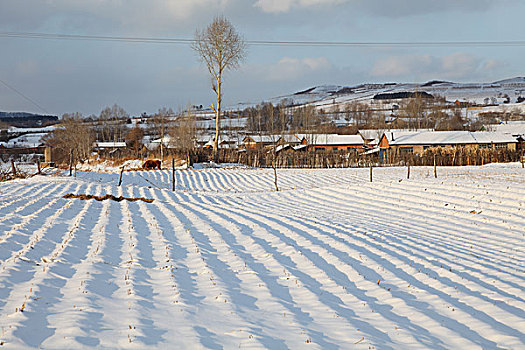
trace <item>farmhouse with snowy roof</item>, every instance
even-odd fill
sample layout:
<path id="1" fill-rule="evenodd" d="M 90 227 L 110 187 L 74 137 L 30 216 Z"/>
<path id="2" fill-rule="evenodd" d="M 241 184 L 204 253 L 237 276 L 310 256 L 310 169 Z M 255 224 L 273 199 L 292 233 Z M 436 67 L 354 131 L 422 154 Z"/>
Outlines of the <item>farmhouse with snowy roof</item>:
<path id="1" fill-rule="evenodd" d="M 241 144 L 245 149 L 252 150 L 259 149 L 272 145 L 278 138 L 278 136 L 266 135 L 248 135 L 243 139 Z"/>
<path id="2" fill-rule="evenodd" d="M 364 138 L 360 135 L 350 135 L 328 134 L 313 134 L 306 137 L 307 142 L 311 150 L 318 151 L 353 151 L 362 150 L 365 144 Z"/>
<path id="3" fill-rule="evenodd" d="M 297 150 L 307 148 L 311 151 L 353 151 L 363 149 L 365 142 L 361 135 L 318 134 L 290 134 L 288 135 L 254 135 L 246 136 L 242 143 L 245 149 L 260 149 L 274 144 L 283 146 L 288 145 Z"/>
<path id="4" fill-rule="evenodd" d="M 490 132 L 451 131 L 450 131 L 422 131 L 418 132 L 414 132 L 400 133 L 399 135 L 384 133 L 379 144 L 382 149 L 388 149 L 392 152 L 400 154 L 423 153 L 426 149 L 434 147 L 443 147 L 447 148 L 458 147 L 468 147 L 474 149 L 504 149 L 514 151 L 518 142 L 514 137 L 502 133 Z"/>

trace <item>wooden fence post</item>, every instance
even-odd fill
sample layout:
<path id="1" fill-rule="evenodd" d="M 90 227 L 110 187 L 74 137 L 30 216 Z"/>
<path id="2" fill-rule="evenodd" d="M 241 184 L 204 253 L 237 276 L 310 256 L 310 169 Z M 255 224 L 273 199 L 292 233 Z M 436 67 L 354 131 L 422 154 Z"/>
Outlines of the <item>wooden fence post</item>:
<path id="1" fill-rule="evenodd" d="M 15 163 L 13 159 L 11 159 L 12 171 L 14 177 L 15 177 L 17 173 L 16 170 Z"/>
<path id="2" fill-rule="evenodd" d="M 437 173 L 436 160 L 436 156 L 434 153 L 434 175 L 436 179 L 437 177 Z"/>
<path id="3" fill-rule="evenodd" d="M 407 168 L 407 179 L 410 179 L 410 163 L 408 163 Z"/>
<path id="4" fill-rule="evenodd" d="M 172 191 L 175 191 L 176 188 L 175 183 L 175 161 L 173 157 L 172 160 Z"/>
<path id="5" fill-rule="evenodd" d="M 72 167 L 73 157 L 73 153 L 71 149 L 70 153 L 69 168 L 69 176 L 72 176 Z"/>
<path id="6" fill-rule="evenodd" d="M 373 167 L 371 163 L 370 168 L 370 182 L 373 182 Z"/>
<path id="7" fill-rule="evenodd" d="M 37 160 L 37 173 L 40 174 L 41 174 L 41 169 L 40 160 Z"/>
<path id="8" fill-rule="evenodd" d="M 120 187 L 122 182 L 123 173 L 125 166 L 123 165 L 121 169 L 119 180 L 118 186 Z"/>

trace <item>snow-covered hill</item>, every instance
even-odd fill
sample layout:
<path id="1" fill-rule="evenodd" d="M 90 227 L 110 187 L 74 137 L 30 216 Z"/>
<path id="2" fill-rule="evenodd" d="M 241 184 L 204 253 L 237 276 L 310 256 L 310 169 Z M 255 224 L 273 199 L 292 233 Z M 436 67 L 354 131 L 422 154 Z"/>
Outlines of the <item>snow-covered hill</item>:
<path id="1" fill-rule="evenodd" d="M 424 83 L 391 83 L 363 84 L 352 86 L 345 86 L 329 85 L 317 86 L 287 95 L 280 96 L 269 99 L 272 103 L 276 104 L 283 100 L 293 101 L 294 105 L 313 104 L 318 106 L 339 104 L 354 101 L 364 102 L 372 100 L 377 94 L 412 92 L 425 92 L 435 96 L 443 96 L 448 101 L 467 101 L 479 104 L 487 104 L 520 103 L 520 98 L 525 98 L 525 77 L 518 77 L 489 83 L 458 83 L 442 81 L 431 81 Z"/>

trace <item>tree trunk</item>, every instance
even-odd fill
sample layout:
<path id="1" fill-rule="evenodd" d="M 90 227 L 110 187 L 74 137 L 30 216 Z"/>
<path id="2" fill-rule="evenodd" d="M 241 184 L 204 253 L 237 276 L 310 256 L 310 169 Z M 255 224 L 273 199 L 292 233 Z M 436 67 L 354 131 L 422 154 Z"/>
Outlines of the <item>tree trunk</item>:
<path id="1" fill-rule="evenodd" d="M 164 144 L 163 146 L 164 138 L 164 125 L 161 125 L 161 136 L 160 149 L 160 153 L 161 161 L 165 160 L 164 159 Z M 161 119 L 161 123 L 164 123 L 164 121 L 165 120 Z"/>
<path id="2" fill-rule="evenodd" d="M 216 117 L 216 126 L 214 144 L 213 146 L 214 150 L 214 158 L 216 163 L 220 162 L 219 161 L 219 144 L 220 122 L 221 105 L 222 99 L 222 89 L 221 91 L 222 84 L 221 77 L 221 73 L 219 73 L 217 80 L 217 94 Z"/>

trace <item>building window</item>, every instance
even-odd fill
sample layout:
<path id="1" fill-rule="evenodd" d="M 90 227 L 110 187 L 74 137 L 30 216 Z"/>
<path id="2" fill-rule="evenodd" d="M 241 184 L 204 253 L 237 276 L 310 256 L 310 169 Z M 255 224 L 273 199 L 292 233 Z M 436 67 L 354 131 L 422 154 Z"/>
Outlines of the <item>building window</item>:
<path id="1" fill-rule="evenodd" d="M 508 148 L 507 145 L 508 144 L 495 144 L 495 148 L 498 149 L 506 149 Z"/>
<path id="2" fill-rule="evenodd" d="M 400 154 L 412 154 L 413 152 L 413 147 L 400 147 Z"/>
<path id="3" fill-rule="evenodd" d="M 492 148 L 491 145 L 492 144 L 479 144 L 478 148 L 481 149 L 490 149 Z"/>

